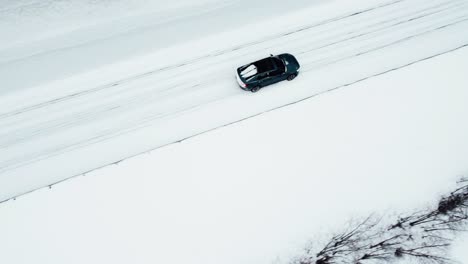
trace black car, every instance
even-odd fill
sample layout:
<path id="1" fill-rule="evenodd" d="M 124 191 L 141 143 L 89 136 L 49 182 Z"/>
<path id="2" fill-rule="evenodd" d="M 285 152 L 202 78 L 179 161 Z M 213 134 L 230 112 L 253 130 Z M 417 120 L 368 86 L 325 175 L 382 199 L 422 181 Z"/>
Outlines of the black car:
<path id="1" fill-rule="evenodd" d="M 242 66 L 237 69 L 237 80 L 241 88 L 247 91 L 256 92 L 263 87 L 281 81 L 286 80 L 291 81 L 298 75 L 298 71 L 300 67 L 299 63 L 293 55 L 285 53 L 276 56 L 270 55 L 272 56 Z"/>

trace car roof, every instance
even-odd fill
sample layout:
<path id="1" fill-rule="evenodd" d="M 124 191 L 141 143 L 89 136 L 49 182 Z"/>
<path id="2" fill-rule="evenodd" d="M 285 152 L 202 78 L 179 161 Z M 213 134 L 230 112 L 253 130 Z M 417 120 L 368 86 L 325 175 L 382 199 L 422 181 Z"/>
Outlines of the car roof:
<path id="1" fill-rule="evenodd" d="M 271 57 L 254 62 L 253 64 L 256 66 L 258 74 L 259 73 L 268 72 L 268 71 L 275 70 L 277 67 L 275 61 L 274 61 L 275 59 Z"/>

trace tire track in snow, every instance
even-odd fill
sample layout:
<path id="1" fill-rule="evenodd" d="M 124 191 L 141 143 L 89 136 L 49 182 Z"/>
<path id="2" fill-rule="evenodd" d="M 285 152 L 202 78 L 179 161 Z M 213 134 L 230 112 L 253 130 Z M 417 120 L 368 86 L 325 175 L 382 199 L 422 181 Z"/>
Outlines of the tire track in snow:
<path id="1" fill-rule="evenodd" d="M 415 64 L 435 58 L 464 48 L 468 48 L 468 43 L 452 49 L 426 57 L 406 64 L 401 66 L 390 69 L 361 79 L 335 87 L 292 102 L 257 113 L 216 127 L 206 130 L 200 132 L 192 135 L 154 148 L 148 151 L 126 157 L 114 162 L 103 165 L 79 174 L 74 175 L 38 188 L 22 193 L 10 198 L 0 201 L 0 204 L 10 200 L 14 200 L 19 197 L 33 192 L 46 187 L 50 187 L 75 177 L 82 176 L 102 168 L 112 165 L 118 164 L 123 161 L 161 148 L 180 143 L 190 139 L 228 126 L 245 121 L 270 112 L 284 108 L 301 103 L 315 97 L 349 86 L 398 70 L 411 66 Z"/>
<path id="2" fill-rule="evenodd" d="M 166 66 L 161 67 L 141 74 L 132 76 L 104 85 L 90 89 L 74 93 L 68 95 L 30 106 L 21 108 L 14 111 L 3 113 L 0 114 L 0 119 L 10 116 L 19 114 L 48 105 L 64 101 L 70 98 L 86 95 L 87 94 L 114 87 L 133 81 L 140 79 L 158 72 L 162 72 L 182 67 L 210 57 L 215 57 L 230 52 L 234 51 L 281 37 L 296 33 L 316 27 L 328 24 L 362 14 L 363 14 L 385 7 L 394 5 L 403 2 L 412 0 L 398 0 L 383 4 L 382 4 L 356 12 L 326 20 L 283 33 L 267 37 L 256 41 L 250 42 L 233 47 L 197 57 L 189 60 Z"/>
<path id="3" fill-rule="evenodd" d="M 94 108 L 69 116 L 64 116 L 63 118 L 50 121 L 51 122 L 41 123 L 39 128 L 29 127 L 27 129 L 23 128 L 24 133 L 22 134 L 17 131 L 13 131 L 9 133 L 4 133 L 0 135 L 0 144 L 0 149 L 8 147 L 22 142 L 39 135 L 47 135 L 56 130 L 73 127 L 94 119 L 99 115 L 106 114 L 114 110 L 118 109 L 122 111 L 131 107 L 137 107 L 143 103 L 155 103 L 172 95 L 168 94 L 164 96 L 159 96 L 161 91 L 150 91 L 150 93 L 144 93 L 130 98 L 126 97 L 124 106 L 121 102 L 99 105 L 98 108 Z M 298 50 L 298 54 L 303 54 L 339 43 L 349 45 L 346 41 L 352 40 L 374 33 L 390 29 L 398 25 L 402 25 L 409 22 L 456 8 L 460 7 L 460 5 L 450 5 L 457 2 L 450 1 L 420 10 L 418 9 L 415 13 L 411 13 L 408 17 L 403 16 L 403 20 L 399 19 L 398 22 L 386 26 L 337 41 L 334 40 L 330 43 L 303 51 Z M 176 89 L 183 89 L 199 87 L 211 81 L 199 82 L 196 86 L 186 85 L 193 81 L 185 81 L 170 86 L 162 91 L 165 92 Z M 391 19 L 372 24 L 378 25 L 395 20 Z M 209 79 L 204 76 L 200 76 L 200 79 Z M 359 29 L 364 30 L 368 28 L 366 26 Z M 425 13 L 421 11 L 431 11 Z M 302 46 L 308 47 L 307 44 Z M 5 124 L 7 126 L 13 124 Z M 25 120 L 20 121 L 25 123 Z M 208 74 L 212 74 L 210 71 Z M 1 141 L 4 138 L 4 142 Z"/>
<path id="4" fill-rule="evenodd" d="M 64 123 L 60 123 L 58 127 L 56 128 L 64 128 L 68 126 L 68 123 L 66 122 Z M 109 112 L 108 111 L 116 108 L 117 107 L 113 106 L 109 108 L 107 108 L 106 107 L 105 112 Z M 91 111 L 90 114 L 90 118 L 94 117 L 95 112 Z M 72 120 L 71 122 L 72 124 L 76 121 L 75 120 L 76 117 L 72 119 L 68 119 L 68 120 Z M 164 113 L 161 113 L 156 116 L 165 116 Z M 196 85 L 195 86 L 199 86 L 205 83 L 200 83 Z M 50 131 L 43 131 L 43 133 L 47 133 Z M 13 144 L 15 142 L 8 141 Z M 188 86 L 191 88 L 194 86 L 192 86 Z M 337 61 L 339 61 L 338 59 Z M 5 147 L 4 145 L 3 147 Z"/>
<path id="5" fill-rule="evenodd" d="M 6 170 L 13 169 L 30 163 L 35 162 L 71 151 L 75 149 L 95 144 L 126 133 L 130 133 L 138 129 L 144 128 L 146 124 L 151 122 L 159 118 L 163 118 L 181 114 L 205 106 L 205 104 L 197 105 L 185 107 L 176 111 L 168 113 L 159 113 L 155 115 L 154 114 L 144 119 L 133 122 L 133 127 L 127 125 L 125 126 L 130 128 L 118 130 L 117 132 L 112 128 L 101 133 L 83 142 L 79 142 L 75 144 L 66 144 L 61 146 L 57 146 L 49 151 L 44 155 L 37 156 L 35 155 L 31 155 L 31 159 L 25 162 L 19 162 L 16 160 L 11 160 L 4 163 L 0 163 L 0 173 Z M 383 46 L 373 48 L 373 49 L 360 52 L 359 53 L 324 64 L 322 66 L 326 66 L 337 62 L 380 50 L 418 37 L 423 35 L 455 25 L 462 22 L 468 21 L 468 17 L 463 19 L 451 22 L 430 30 L 426 30 L 416 35 L 412 35 L 391 43 L 389 43 Z M 217 98 L 209 103 L 220 101 L 231 96 L 232 95 L 228 95 Z M 203 86 L 201 84 L 196 84 L 189 87 Z M 303 71 L 305 72 L 311 70 L 311 68 Z M 306 68 L 308 65 L 304 65 Z M 15 164 L 12 167 L 11 164 Z"/>

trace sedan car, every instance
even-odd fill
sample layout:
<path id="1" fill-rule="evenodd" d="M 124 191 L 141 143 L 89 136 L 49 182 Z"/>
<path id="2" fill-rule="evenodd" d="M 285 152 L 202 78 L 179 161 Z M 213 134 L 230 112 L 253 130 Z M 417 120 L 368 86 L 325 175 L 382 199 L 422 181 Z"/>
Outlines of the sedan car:
<path id="1" fill-rule="evenodd" d="M 291 81 L 298 75 L 298 71 L 300 67 L 299 63 L 293 55 L 285 53 L 283 54 L 268 57 L 245 65 L 238 68 L 236 76 L 239 85 L 242 89 L 247 91 L 256 92 L 263 87 L 285 80 Z"/>

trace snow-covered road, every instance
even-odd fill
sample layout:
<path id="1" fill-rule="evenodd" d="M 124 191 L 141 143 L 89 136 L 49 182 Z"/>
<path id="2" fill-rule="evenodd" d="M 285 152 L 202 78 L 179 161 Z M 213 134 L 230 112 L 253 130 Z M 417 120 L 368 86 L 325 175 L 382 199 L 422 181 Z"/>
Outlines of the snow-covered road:
<path id="1" fill-rule="evenodd" d="M 14 93 L 0 98 L 0 202 L 16 196 L 156 148 L 295 102 L 422 60 L 458 49 L 468 45 L 468 0 L 398 0 L 363 8 L 358 12 L 353 12 L 310 24 L 296 25 L 286 31 L 267 29 L 275 33 L 259 38 L 246 38 L 242 44 L 223 45 L 216 51 L 204 52 L 200 48 L 190 56 L 176 57 L 171 64 L 155 62 L 155 67 L 135 75 L 123 78 L 105 76 L 92 85 L 93 79 L 65 87 L 59 82 L 21 93 Z M 273 53 L 288 52 L 294 54 L 302 65 L 301 74 L 294 82 L 280 84 L 269 87 L 254 95 L 240 90 L 234 79 L 234 70 L 238 66 Z M 304 13 L 285 15 L 299 21 L 309 14 Z"/>

